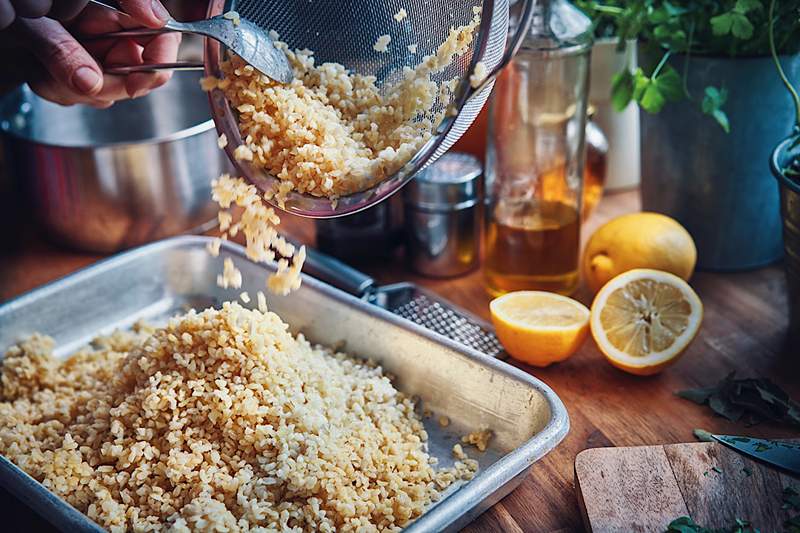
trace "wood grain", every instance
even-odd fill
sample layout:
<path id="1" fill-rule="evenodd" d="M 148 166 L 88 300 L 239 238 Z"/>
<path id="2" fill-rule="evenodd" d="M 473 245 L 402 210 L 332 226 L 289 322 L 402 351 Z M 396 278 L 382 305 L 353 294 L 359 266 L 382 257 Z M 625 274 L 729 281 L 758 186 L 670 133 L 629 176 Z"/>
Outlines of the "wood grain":
<path id="1" fill-rule="evenodd" d="M 582 531 L 583 525 L 574 488 L 574 460 L 583 449 L 604 446 L 630 446 L 678 443 L 692 440 L 692 429 L 699 427 L 713 432 L 771 437 L 786 436 L 786 429 L 768 424 L 745 428 L 712 415 L 707 409 L 674 397 L 674 391 L 711 384 L 733 369 L 742 377 L 768 376 L 794 396 L 800 398 L 800 348 L 786 344 L 787 315 L 786 288 L 781 264 L 750 272 L 733 274 L 696 273 L 691 281 L 705 305 L 705 319 L 700 334 L 681 360 L 658 377 L 642 378 L 624 374 L 607 364 L 590 339 L 572 359 L 544 369 L 515 365 L 548 383 L 562 399 L 570 413 L 571 431 L 562 444 L 535 465 L 520 487 L 465 529 L 470 533 L 509 531 Z M 52 243 L 27 220 L 19 219 L 11 229 L 16 245 L 0 248 L 0 302 L 85 266 L 99 258 L 59 247 Z M 394 262 L 369 262 L 357 265 L 383 282 L 412 280 L 436 291 L 488 320 L 489 296 L 485 293 L 480 271 L 456 279 L 432 280 L 411 275 L 400 258 Z M 637 191 L 606 195 L 582 230 L 584 239 L 602 223 L 617 215 L 640 210 Z M 313 225 L 284 214 L 283 227 L 306 242 L 314 242 Z M 582 287 L 575 297 L 590 305 L 591 295 Z"/>
<path id="2" fill-rule="evenodd" d="M 762 531 L 781 531 L 790 513 L 782 508 L 783 487 L 800 485 L 800 479 L 782 474 L 770 467 L 746 457 L 718 443 L 688 443 L 668 445 L 593 449 L 581 452 L 575 461 L 576 489 L 587 529 L 595 533 L 665 531 L 670 522 L 679 516 L 691 516 L 695 522 L 709 528 L 729 528 L 737 518 L 746 520 Z"/>
<path id="3" fill-rule="evenodd" d="M 575 463 L 576 482 L 584 518 L 594 532 L 621 533 L 633 532 L 642 533 L 665 530 L 672 518 L 689 514 L 688 510 L 664 449 L 660 446 L 623 448 L 605 448 L 583 451 L 577 457 Z"/>

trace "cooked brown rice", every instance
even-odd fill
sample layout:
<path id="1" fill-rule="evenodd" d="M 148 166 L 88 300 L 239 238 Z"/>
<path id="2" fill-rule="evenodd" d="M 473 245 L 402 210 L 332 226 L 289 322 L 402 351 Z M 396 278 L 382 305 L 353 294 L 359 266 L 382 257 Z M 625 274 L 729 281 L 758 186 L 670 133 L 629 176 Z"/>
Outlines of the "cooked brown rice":
<path id="1" fill-rule="evenodd" d="M 68 502 L 110 531 L 199 531 L 397 531 L 415 519 L 455 480 L 471 478 L 478 464 L 453 448 L 458 460 L 453 468 L 437 469 L 426 449 L 427 435 L 410 399 L 395 389 L 380 368 L 308 343 L 302 336 L 293 337 L 278 316 L 226 302 L 221 310 L 191 311 L 157 330 L 139 324 L 133 332 L 104 336 L 66 360 L 52 358 L 53 340 L 38 335 L 10 349 L 3 360 L 0 402 L 0 452 Z"/>
<path id="2" fill-rule="evenodd" d="M 228 175 L 223 175 L 212 183 L 212 196 L 222 209 L 218 215 L 220 229 L 223 233 L 220 239 L 213 240 L 209 245 L 208 250 L 214 257 L 219 254 L 221 241 L 237 235 L 241 231 L 245 237 L 246 254 L 251 260 L 263 263 L 277 261 L 277 272 L 269 276 L 266 287 L 275 294 L 286 294 L 300 287 L 302 266 L 305 260 L 305 247 L 296 248 L 277 232 L 276 226 L 281 222 L 274 209 L 266 205 L 256 187 L 247 183 L 240 178 L 234 178 Z M 217 284 L 224 288 L 240 288 L 242 283 L 242 275 L 233 263 L 232 258 L 225 258 L 223 273 L 217 278 Z M 230 209 L 233 205 L 243 208 L 241 216 L 235 223 Z"/>
<path id="3" fill-rule="evenodd" d="M 432 55 L 424 57 L 418 67 L 404 69 L 402 79 L 379 89 L 376 78 L 349 72 L 343 65 L 335 63 L 317 64 L 311 50 L 289 50 L 284 43 L 276 40 L 276 45 L 285 51 L 294 70 L 295 78 L 290 84 L 282 85 L 261 74 L 238 57 L 222 62 L 225 79 L 204 78 L 201 86 L 206 90 L 220 88 L 237 113 L 243 144 L 235 148 L 234 157 L 262 168 L 282 181 L 281 187 L 273 192 L 279 200 L 292 190 L 333 199 L 367 188 L 391 175 L 407 162 L 432 135 L 433 127 L 442 119 L 445 107 L 452 98 L 452 86 L 433 81 L 432 76 L 448 67 L 455 58 L 467 52 L 480 21 L 480 10 L 476 8 L 473 20 L 464 26 L 451 29 L 448 37 Z M 379 37 L 375 50 L 385 51 L 391 39 L 389 34 Z"/>

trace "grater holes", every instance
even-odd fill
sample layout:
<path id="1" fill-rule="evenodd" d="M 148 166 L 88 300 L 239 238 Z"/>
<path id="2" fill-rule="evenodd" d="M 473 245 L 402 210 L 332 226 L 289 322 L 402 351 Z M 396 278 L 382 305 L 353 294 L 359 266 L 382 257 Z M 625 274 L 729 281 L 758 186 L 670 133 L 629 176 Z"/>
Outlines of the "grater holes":
<path id="1" fill-rule="evenodd" d="M 404 318 L 468 347 L 492 357 L 499 355 L 503 350 L 494 333 L 485 329 L 457 311 L 441 303 L 430 299 L 424 295 L 418 295 L 410 301 L 393 309 L 392 312 Z"/>

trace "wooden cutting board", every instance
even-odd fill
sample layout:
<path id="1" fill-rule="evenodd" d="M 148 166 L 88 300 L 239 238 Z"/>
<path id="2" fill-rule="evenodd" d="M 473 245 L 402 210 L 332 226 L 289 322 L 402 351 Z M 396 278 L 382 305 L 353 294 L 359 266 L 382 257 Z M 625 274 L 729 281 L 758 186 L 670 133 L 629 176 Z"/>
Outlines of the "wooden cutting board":
<path id="1" fill-rule="evenodd" d="M 587 449 L 578 454 L 575 461 L 576 489 L 587 530 L 595 533 L 618 532 L 664 532 L 671 521 L 681 516 L 691 516 L 697 524 L 707 527 L 730 527 L 738 517 L 748 521 L 763 532 L 783 531 L 783 523 L 792 513 L 782 509 L 784 487 L 791 486 L 800 492 L 800 478 L 789 476 L 735 452 L 717 443 L 688 443 L 668 445 Z"/>

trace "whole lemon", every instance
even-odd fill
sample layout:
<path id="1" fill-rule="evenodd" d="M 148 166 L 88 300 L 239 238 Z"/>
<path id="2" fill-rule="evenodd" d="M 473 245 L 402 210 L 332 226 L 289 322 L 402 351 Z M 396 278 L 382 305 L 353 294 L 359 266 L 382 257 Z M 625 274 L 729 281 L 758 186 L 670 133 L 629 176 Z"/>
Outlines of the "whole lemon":
<path id="1" fill-rule="evenodd" d="M 588 286 L 595 293 L 614 277 L 630 270 L 642 268 L 666 271 L 686 280 L 691 277 L 696 263 L 697 253 L 693 239 L 686 229 L 675 220 L 662 214 L 644 212 L 620 216 L 601 226 L 591 237 L 586 246 L 583 257 L 583 273 Z"/>

